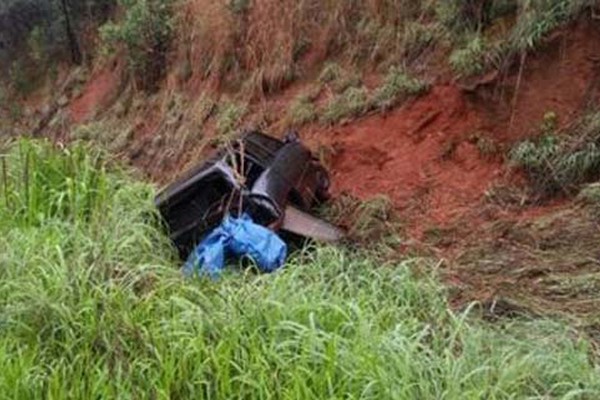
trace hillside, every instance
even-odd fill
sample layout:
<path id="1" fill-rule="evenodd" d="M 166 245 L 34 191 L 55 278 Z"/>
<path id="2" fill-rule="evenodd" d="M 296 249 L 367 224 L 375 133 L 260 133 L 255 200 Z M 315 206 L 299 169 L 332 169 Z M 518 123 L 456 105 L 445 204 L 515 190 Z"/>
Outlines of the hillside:
<path id="1" fill-rule="evenodd" d="M 51 1 L 39 8 L 36 0 L 10 0 L 0 8 L 0 68 L 5 73 L 0 93 L 0 129 L 3 145 L 1 265 L 6 265 L 1 312 L 9 322 L 2 337 L 7 363 L 19 353 L 22 363 L 11 362 L 0 387 L 15 397 L 117 397 L 122 390 L 126 397 L 287 398 L 512 398 L 597 397 L 600 266 L 597 251 L 600 179 L 600 4 L 581 0 L 472 0 L 462 1 L 370 0 L 363 1 L 187 0 Z M 291 257 L 283 273 L 263 276 L 236 271 L 219 282 L 185 282 L 177 272 L 179 264 L 155 221 L 145 221 L 153 192 L 233 139 L 244 129 L 259 129 L 279 137 L 294 129 L 331 172 L 334 200 L 320 212 L 349 231 L 350 243 L 338 246 L 310 246 Z M 66 366 L 72 364 L 80 386 L 70 378 Z M 30 176 L 33 182 L 21 186 L 19 176 Z"/>

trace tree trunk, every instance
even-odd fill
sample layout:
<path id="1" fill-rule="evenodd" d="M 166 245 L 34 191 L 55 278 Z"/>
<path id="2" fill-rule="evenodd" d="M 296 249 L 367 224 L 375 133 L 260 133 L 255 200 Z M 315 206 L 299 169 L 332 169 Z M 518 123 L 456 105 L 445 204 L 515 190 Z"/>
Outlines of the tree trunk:
<path id="1" fill-rule="evenodd" d="M 69 11 L 69 7 L 66 0 L 61 0 L 62 9 L 64 16 L 65 28 L 67 39 L 71 54 L 71 59 L 73 63 L 77 65 L 81 65 L 82 61 L 82 55 L 80 47 L 76 36 L 73 30 L 71 23 Z"/>

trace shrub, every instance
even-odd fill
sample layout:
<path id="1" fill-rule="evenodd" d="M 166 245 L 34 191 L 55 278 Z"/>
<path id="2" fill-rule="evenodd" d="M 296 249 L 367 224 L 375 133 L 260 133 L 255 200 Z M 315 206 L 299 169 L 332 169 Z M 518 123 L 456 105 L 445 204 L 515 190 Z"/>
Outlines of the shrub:
<path id="1" fill-rule="evenodd" d="M 143 89 L 151 90 L 155 89 L 158 82 L 165 73 L 166 63 L 166 56 L 171 36 L 172 29 L 171 0 L 118 0 L 125 13 L 120 21 L 107 23 L 101 28 L 100 33 L 108 51 L 114 50 L 118 46 L 123 46 L 127 51 L 129 66 L 135 80 Z"/>
<path id="2" fill-rule="evenodd" d="M 426 25 L 420 22 L 411 21 L 407 23 L 404 29 L 403 37 L 402 39 L 403 55 L 409 60 L 413 59 L 434 42 L 439 35 L 440 31 L 439 26 L 437 23 Z"/>
<path id="3" fill-rule="evenodd" d="M 576 16 L 587 6 L 586 1 L 574 0 L 560 0 L 556 1 L 540 0 L 530 0 L 526 5 L 522 6 L 517 23 L 510 36 L 508 42 L 508 52 L 513 53 L 535 48 L 546 35 L 554 29 Z"/>
<path id="4" fill-rule="evenodd" d="M 402 230 L 402 225 L 399 217 L 399 213 L 395 211 L 391 201 L 388 197 L 381 195 L 365 200 L 361 200 L 346 193 L 334 199 L 324 208 L 323 213 L 326 218 L 345 228 L 348 240 L 358 244 L 364 248 L 371 248 L 375 247 L 380 251 L 386 251 L 395 252 L 400 241 Z"/>
<path id="5" fill-rule="evenodd" d="M 538 0 L 532 0 L 519 5 L 517 19 L 515 25 L 506 37 L 500 38 L 496 43 L 488 43 L 480 37 L 480 32 L 476 33 L 473 39 L 462 49 L 457 50 L 454 55 L 454 63 L 451 58 L 451 64 L 458 72 L 462 72 L 466 75 L 480 73 L 491 68 L 509 67 L 520 53 L 522 54 L 539 46 L 547 35 L 558 27 L 579 15 L 587 5 L 585 1 L 562 0 L 558 1 Z M 516 5 L 501 3 L 494 8 L 496 15 L 516 11 Z"/>
<path id="6" fill-rule="evenodd" d="M 404 69 L 396 67 L 391 67 L 387 74 L 382 85 L 376 89 L 372 99 L 373 106 L 382 110 L 386 110 L 393 107 L 399 102 L 409 97 L 422 93 L 428 89 L 428 84 L 420 80 L 409 75 Z"/>

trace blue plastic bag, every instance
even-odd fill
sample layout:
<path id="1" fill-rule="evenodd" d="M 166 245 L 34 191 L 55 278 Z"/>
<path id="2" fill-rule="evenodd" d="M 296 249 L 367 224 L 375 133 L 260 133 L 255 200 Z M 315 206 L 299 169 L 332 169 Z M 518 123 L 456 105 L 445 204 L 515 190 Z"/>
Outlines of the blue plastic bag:
<path id="1" fill-rule="evenodd" d="M 262 272 L 272 272 L 284 265 L 287 254 L 287 245 L 279 236 L 272 231 L 260 225 L 254 223 L 249 215 L 243 214 L 240 218 L 226 217 L 221 225 L 208 234 L 190 255 L 184 267 L 184 273 L 189 276 L 196 272 L 201 275 L 208 275 L 214 278 L 219 276 L 225 265 L 226 258 L 230 256 L 240 257 L 247 256 L 253 260 Z"/>

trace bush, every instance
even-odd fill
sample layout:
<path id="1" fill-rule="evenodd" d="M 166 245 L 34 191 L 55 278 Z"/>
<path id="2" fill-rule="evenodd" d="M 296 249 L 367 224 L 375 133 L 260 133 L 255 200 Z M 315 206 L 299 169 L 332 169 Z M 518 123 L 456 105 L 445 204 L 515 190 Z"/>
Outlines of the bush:
<path id="1" fill-rule="evenodd" d="M 359 73 L 344 70 L 339 64 L 331 62 L 327 62 L 318 78 L 318 80 L 321 84 L 328 85 L 337 93 L 342 93 L 352 87 L 358 87 L 362 85 L 362 79 Z"/>
<path id="2" fill-rule="evenodd" d="M 429 46 L 436 40 L 440 33 L 439 24 L 435 23 L 426 25 L 420 22 L 411 21 L 406 24 L 403 35 L 402 44 L 404 56 L 409 60 L 411 60 L 418 56 L 421 52 Z"/>
<path id="3" fill-rule="evenodd" d="M 126 48 L 130 69 L 136 82 L 145 90 L 153 90 L 157 88 L 157 84 L 164 74 L 166 66 L 166 55 L 171 37 L 172 27 L 172 13 L 171 6 L 172 0 L 119 0 L 119 5 L 125 11 L 122 20 L 105 24 L 100 31 L 107 50 L 111 51 L 120 46 Z"/>
<path id="4" fill-rule="evenodd" d="M 493 68 L 505 68 L 511 65 L 517 56 L 538 47 L 546 36 L 555 29 L 579 15 L 586 6 L 586 2 L 578 0 L 574 1 L 568 0 L 553 1 L 543 0 L 532 0 L 519 5 L 509 2 L 495 2 L 490 7 L 488 22 L 496 17 L 508 13 L 518 12 L 515 25 L 507 35 L 493 42 L 488 42 L 483 38 L 481 29 L 466 31 L 466 45 L 454 51 L 450 59 L 450 64 L 455 71 L 462 75 L 472 75 L 481 73 Z M 464 40 L 464 36 L 460 36 Z"/>

